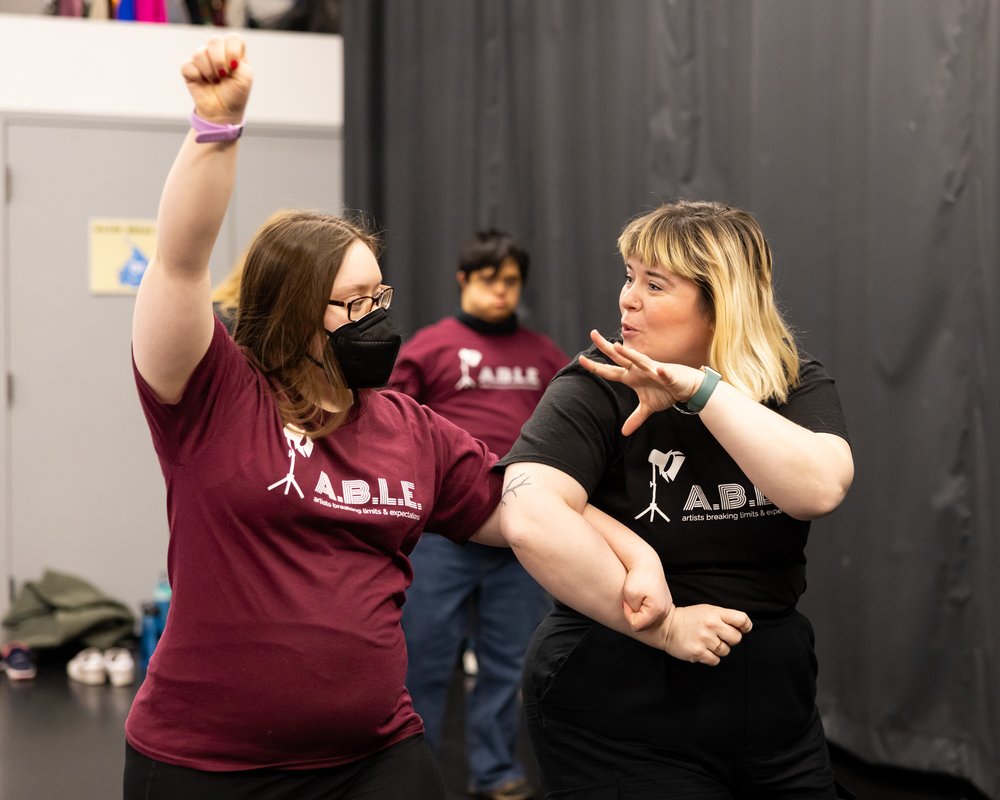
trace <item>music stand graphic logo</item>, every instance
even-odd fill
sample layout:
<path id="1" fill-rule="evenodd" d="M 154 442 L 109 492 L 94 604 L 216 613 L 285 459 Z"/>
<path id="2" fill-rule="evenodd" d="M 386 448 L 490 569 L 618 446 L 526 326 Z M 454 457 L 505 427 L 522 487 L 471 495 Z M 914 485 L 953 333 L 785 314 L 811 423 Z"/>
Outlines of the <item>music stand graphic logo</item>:
<path id="1" fill-rule="evenodd" d="M 290 467 L 286 476 L 268 487 L 268 492 L 284 484 L 284 495 L 288 494 L 289 488 L 294 488 L 302 500 L 304 495 L 297 482 L 294 475 L 295 468 L 296 452 L 307 458 L 311 455 L 313 448 L 313 441 L 302 431 L 289 424 L 284 427 L 284 435 L 289 448 Z"/>
<path id="2" fill-rule="evenodd" d="M 475 388 L 476 382 L 470 375 L 470 369 L 476 367 L 481 363 L 483 356 L 481 352 L 477 350 L 465 348 L 461 348 L 458 352 L 462 376 L 455 386 L 456 389 L 460 389 Z"/>
<path id="3" fill-rule="evenodd" d="M 638 519 L 648 513 L 650 523 L 654 520 L 654 515 L 659 514 L 666 522 L 670 522 L 670 518 L 660 510 L 656 503 L 657 481 L 657 474 L 668 483 L 672 482 L 676 477 L 685 459 L 684 455 L 679 451 L 671 450 L 665 453 L 653 448 L 649 453 L 648 460 L 651 466 L 651 477 L 649 485 L 652 491 L 651 503 L 633 519 Z"/>

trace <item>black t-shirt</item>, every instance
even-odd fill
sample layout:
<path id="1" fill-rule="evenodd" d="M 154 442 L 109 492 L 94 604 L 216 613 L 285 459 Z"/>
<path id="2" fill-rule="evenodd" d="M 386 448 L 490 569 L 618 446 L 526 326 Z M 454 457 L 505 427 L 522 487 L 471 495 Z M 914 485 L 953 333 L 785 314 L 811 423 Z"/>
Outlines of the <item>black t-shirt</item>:
<path id="1" fill-rule="evenodd" d="M 621 436 L 621 426 L 637 405 L 636 393 L 627 386 L 604 380 L 581 368 L 575 360 L 551 381 L 540 404 L 501 465 L 531 461 L 554 467 L 576 479 L 586 489 L 591 503 L 624 524 L 650 543 L 660 555 L 675 602 L 681 606 L 705 602 L 741 609 L 749 613 L 776 612 L 793 607 L 805 589 L 805 552 L 809 523 L 788 517 L 762 495 L 697 417 L 669 409 L 653 415 L 630 437 Z M 800 382 L 785 404 L 770 406 L 780 415 L 814 432 L 831 433 L 847 439 L 844 417 L 832 378 L 817 360 L 801 355 Z M 587 353 L 590 359 L 608 361 L 593 346 Z"/>

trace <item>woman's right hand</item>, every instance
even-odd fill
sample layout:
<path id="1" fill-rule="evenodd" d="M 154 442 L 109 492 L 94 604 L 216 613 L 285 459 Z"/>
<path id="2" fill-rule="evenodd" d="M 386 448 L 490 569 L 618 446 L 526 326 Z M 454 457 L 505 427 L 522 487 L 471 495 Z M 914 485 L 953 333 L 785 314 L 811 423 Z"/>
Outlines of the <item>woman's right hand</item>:
<path id="1" fill-rule="evenodd" d="M 664 622 L 665 632 L 665 651 L 670 655 L 681 660 L 715 666 L 741 641 L 744 634 L 749 633 L 752 628 L 752 622 L 744 612 L 706 604 L 680 607 L 675 605 Z"/>
<path id="2" fill-rule="evenodd" d="M 252 69 L 246 58 L 244 41 L 239 35 L 231 34 L 224 37 L 213 37 L 182 66 L 181 71 L 194 103 L 196 113 L 203 119 L 219 124 L 240 124 L 244 121 L 245 110 L 253 79 Z"/>
<path id="3" fill-rule="evenodd" d="M 614 363 L 608 365 L 580 355 L 579 362 L 584 368 L 606 380 L 622 383 L 634 389 L 639 404 L 622 426 L 622 434 L 627 437 L 636 430 L 654 413 L 665 410 L 681 400 L 687 400 L 696 392 L 704 377 L 703 371 L 684 365 L 658 362 L 639 352 L 620 343 L 609 342 L 597 330 L 591 330 L 591 339 L 601 352 Z"/>

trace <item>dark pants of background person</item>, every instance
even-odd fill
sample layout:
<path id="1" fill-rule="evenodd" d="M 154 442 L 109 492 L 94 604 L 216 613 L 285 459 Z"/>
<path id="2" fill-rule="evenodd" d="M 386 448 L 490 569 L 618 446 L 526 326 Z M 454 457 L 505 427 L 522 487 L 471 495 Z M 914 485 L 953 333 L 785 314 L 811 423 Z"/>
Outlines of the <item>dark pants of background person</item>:
<path id="1" fill-rule="evenodd" d="M 812 627 L 806 618 L 794 610 L 770 619 L 754 615 L 754 630 L 716 667 L 684 662 L 560 609 L 540 625 L 526 657 L 524 699 L 528 728 L 548 797 L 563 800 L 648 800 L 654 798 L 713 800 L 832 800 L 837 797 L 827 744 L 815 701 L 816 662 Z"/>
<path id="2" fill-rule="evenodd" d="M 338 767 L 300 770 L 259 769 L 233 772 L 208 772 L 170 765 L 147 758 L 126 744 L 123 800 L 444 800 L 445 792 L 442 778 L 434 757 L 423 736 L 415 736 L 359 761 Z"/>
<path id="3" fill-rule="evenodd" d="M 425 533 L 410 557 L 415 576 L 403 607 L 402 624 L 407 642 L 409 662 L 406 683 L 416 711 L 424 720 L 426 737 L 433 751 L 439 752 L 448 688 L 462 645 L 468 633 L 468 605 L 475 595 L 477 611 L 472 635 L 478 666 L 475 685 L 466 702 L 466 748 L 471 789 L 488 791 L 508 781 L 524 777 L 523 767 L 516 758 L 516 740 L 521 717 L 518 697 L 526 649 L 536 627 L 552 605 L 546 594 L 522 567 L 509 549 L 469 543 L 462 548 L 438 535 Z"/>

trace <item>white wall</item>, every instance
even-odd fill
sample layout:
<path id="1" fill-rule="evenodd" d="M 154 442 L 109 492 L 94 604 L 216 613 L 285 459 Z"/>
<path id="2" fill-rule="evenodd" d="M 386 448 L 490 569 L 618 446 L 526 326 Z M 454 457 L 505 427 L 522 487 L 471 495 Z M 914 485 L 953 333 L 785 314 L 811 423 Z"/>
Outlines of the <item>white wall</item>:
<path id="1" fill-rule="evenodd" d="M 200 26 L 166 25 L 0 14 L 0 112 L 35 113 L 123 118 L 133 120 L 184 120 L 191 109 L 189 99 L 179 75 L 180 64 L 211 35 L 225 35 L 228 31 Z M 343 52 L 341 36 L 252 30 L 238 31 L 247 43 L 249 61 L 255 68 L 256 79 L 247 119 L 262 123 L 342 127 L 343 118 Z"/>

